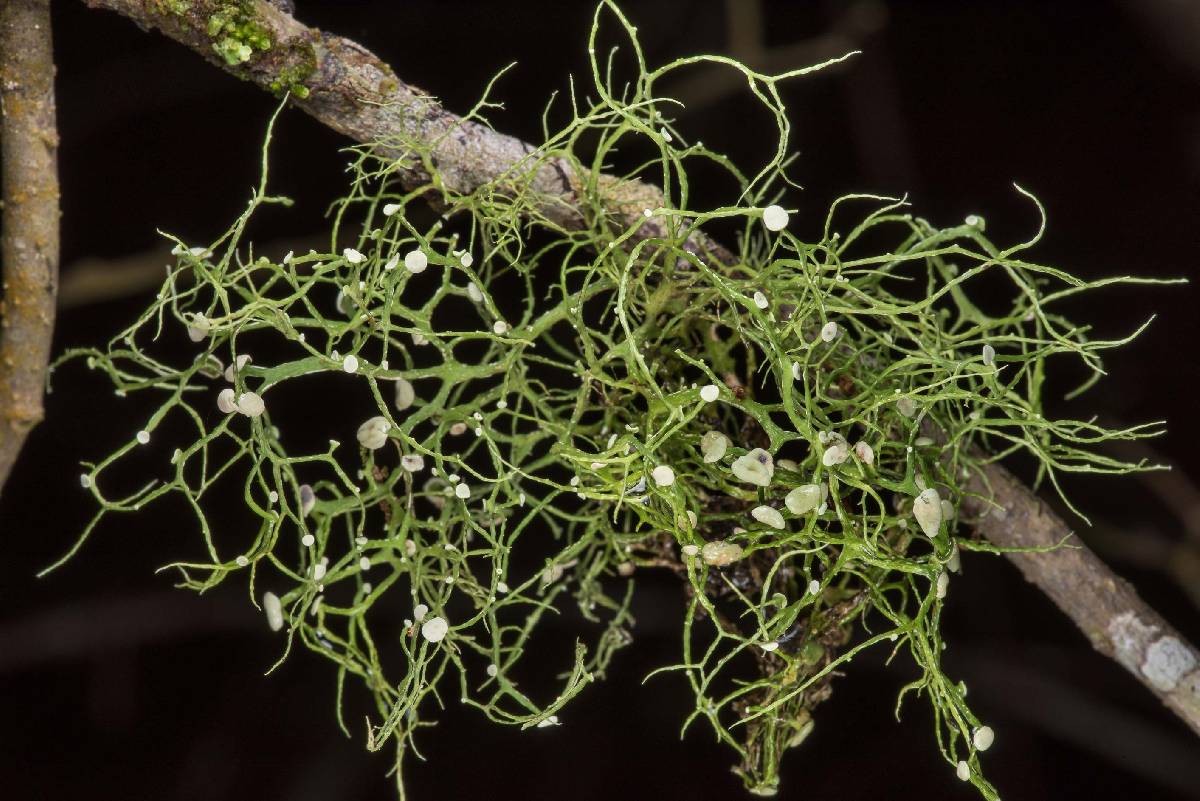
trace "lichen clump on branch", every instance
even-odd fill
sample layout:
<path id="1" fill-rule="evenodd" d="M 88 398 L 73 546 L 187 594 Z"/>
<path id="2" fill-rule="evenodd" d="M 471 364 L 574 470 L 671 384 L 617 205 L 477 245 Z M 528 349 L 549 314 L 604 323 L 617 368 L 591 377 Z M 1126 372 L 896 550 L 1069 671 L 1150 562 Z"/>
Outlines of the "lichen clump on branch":
<path id="1" fill-rule="evenodd" d="M 176 563 L 184 585 L 203 591 L 229 579 L 245 581 L 273 628 L 336 663 L 339 717 L 354 677 L 375 710 L 367 745 L 404 752 L 450 690 L 497 722 L 536 728 L 571 722 L 567 705 L 633 637 L 630 601 L 638 576 L 651 567 L 672 570 L 683 582 L 681 659 L 652 680 L 689 682 L 696 700 L 683 728 L 702 720 L 737 753 L 737 770 L 756 794 L 774 793 L 783 752 L 808 736 L 836 669 L 874 645 L 909 654 L 921 675 L 900 693 L 925 695 L 934 712 L 938 746 L 956 774 L 995 799 L 980 758 L 994 737 L 941 666 L 940 617 L 964 550 L 993 550 L 959 525 L 964 486 L 984 460 L 1024 451 L 1053 486 L 1062 472 L 1133 470 L 1094 452 L 1096 442 L 1148 433 L 1044 416 L 1041 393 L 1052 357 L 1075 358 L 1098 377 L 1101 351 L 1119 342 L 1093 341 L 1056 311 L 1065 299 L 1097 286 L 1021 257 L 1037 239 L 1005 247 L 991 242 L 979 217 L 943 228 L 912 214 L 901 199 L 846 196 L 807 234 L 786 209 L 787 114 L 776 87 L 810 69 L 770 77 L 720 57 L 696 57 L 650 69 L 623 14 L 608 2 L 598 10 L 590 44 L 594 100 L 549 108 L 546 120 L 566 119 L 526 161 L 466 195 L 441 183 L 402 188 L 400 167 L 430 158 L 434 143 L 399 138 L 354 151 L 352 190 L 334 207 L 328 248 L 271 259 L 252 252 L 245 229 L 254 212 L 283 200 L 268 193 L 266 168 L 247 211 L 213 244 L 192 248 L 176 239 L 176 261 L 150 309 L 105 348 L 72 351 L 111 378 L 120 393 L 152 394 L 159 405 L 118 452 L 86 467 L 80 482 L 109 516 L 174 496 L 193 510 L 205 557 Z M 678 104 L 655 93 L 661 78 L 702 60 L 740 71 L 778 126 L 778 147 L 753 175 L 743 173 L 671 121 Z M 580 178 L 582 228 L 567 231 L 546 223 L 529 178 L 550 158 L 566 158 Z M 623 164 L 622 177 L 662 184 L 666 201 L 626 226 L 607 213 L 613 182 L 594 168 Z M 130 494 L 110 494 L 110 474 L 163 427 L 174 451 L 148 484 Z M 548 653 L 537 640 L 543 616 L 573 603 L 587 620 L 571 653 Z M 724 168 L 737 187 L 721 206 L 695 202 L 688 173 L 700 162 Z M 241 487 L 244 524 L 232 531 L 211 524 L 211 497 L 230 485 Z M 338 412 L 308 417 L 302 432 L 286 413 L 324 384 L 338 388 Z M 738 229 L 732 264 L 694 246 L 693 232 L 715 224 Z M 563 665 L 560 691 L 540 699 L 527 692 L 526 661 Z M 598 48 L 602 20 L 612 20 L 637 68 L 630 77 Z M 986 311 L 970 294 L 981 280 L 1008 282 L 1012 298 L 1000 308 L 993 283 Z M 424 201 L 433 193 L 443 216 L 430 225 Z M 297 449 L 315 425 L 325 446 Z"/>

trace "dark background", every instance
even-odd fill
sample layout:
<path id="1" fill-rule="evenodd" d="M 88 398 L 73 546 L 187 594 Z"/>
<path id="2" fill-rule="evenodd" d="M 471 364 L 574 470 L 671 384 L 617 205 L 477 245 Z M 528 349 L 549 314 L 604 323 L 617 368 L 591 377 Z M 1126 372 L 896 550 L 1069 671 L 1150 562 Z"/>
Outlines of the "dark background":
<path id="1" fill-rule="evenodd" d="M 943 225 L 979 212 L 1002 243 L 1025 239 L 1037 224 L 1033 210 L 1010 188 L 1013 180 L 1040 195 L 1051 225 L 1035 257 L 1083 275 L 1194 276 L 1200 230 L 1200 16 L 1191 3 L 1158 1 L 817 3 L 628 2 L 652 65 L 676 54 L 735 51 L 782 70 L 857 47 L 866 53 L 843 68 L 802 80 L 787 90 L 800 158 L 793 173 L 808 189 L 789 198 L 810 233 L 830 198 L 845 191 L 908 192 L 918 212 Z M 129 437 L 137 419 L 96 376 L 76 367 L 57 375 L 46 421 L 33 435 L 0 504 L 0 795 L 7 799 L 389 799 L 386 757 L 365 753 L 361 718 L 347 741 L 335 729 L 333 670 L 304 652 L 264 679 L 280 647 L 234 581 L 203 598 L 172 589 L 170 575 L 153 573 L 192 542 L 169 513 L 112 519 L 68 566 L 40 581 L 31 575 L 65 551 L 94 510 L 77 485 L 78 463 Z M 55 5 L 63 201 L 63 308 L 55 347 L 101 343 L 134 317 L 161 268 L 156 227 L 198 242 L 222 229 L 246 202 L 272 100 L 157 35 L 147 35 L 120 18 L 63 0 Z M 1003 559 L 968 557 L 946 613 L 947 669 L 967 682 L 974 708 L 998 733 L 984 767 L 1007 801 L 1014 799 L 1200 799 L 1200 744 L 1116 664 L 1091 651 L 1083 637 Z M 520 733 L 452 706 L 421 740 L 429 761 L 408 763 L 409 798 L 744 799 L 727 753 L 698 727 L 682 743 L 676 733 L 689 702 L 682 680 L 641 677 L 677 657 L 681 598 L 671 578 L 645 576 L 637 601 L 637 642 L 618 656 L 610 676 L 566 709 L 563 727 Z M 1169 476 L 1071 481 L 1068 488 L 1097 524 L 1082 535 L 1193 641 L 1200 639 L 1200 510 L 1197 406 L 1197 287 L 1110 290 L 1077 309 L 1104 337 L 1126 332 L 1154 311 L 1160 317 L 1141 340 L 1109 357 L 1110 380 L 1068 410 L 1118 423 L 1168 419 L 1170 430 L 1150 454 L 1177 467 Z M 299 18 L 360 41 L 454 110 L 466 110 L 498 67 L 520 62 L 497 89 L 508 108 L 490 117 L 497 128 L 532 139 L 547 95 L 582 69 L 590 2 L 322 2 L 299 0 Z M 895 722 L 893 700 L 911 670 L 858 659 L 817 714 L 814 736 L 787 757 L 780 799 L 974 798 L 936 753 L 927 704 L 919 699 Z M 325 204 L 343 190 L 341 139 L 296 111 L 284 114 L 274 149 L 275 189 L 298 198 L 296 209 L 274 217 L 262 236 L 300 241 L 320 230 Z M 684 131 L 750 166 L 760 165 L 768 131 L 755 132 L 745 99 L 708 72 L 680 89 L 692 108 L 678 117 Z"/>

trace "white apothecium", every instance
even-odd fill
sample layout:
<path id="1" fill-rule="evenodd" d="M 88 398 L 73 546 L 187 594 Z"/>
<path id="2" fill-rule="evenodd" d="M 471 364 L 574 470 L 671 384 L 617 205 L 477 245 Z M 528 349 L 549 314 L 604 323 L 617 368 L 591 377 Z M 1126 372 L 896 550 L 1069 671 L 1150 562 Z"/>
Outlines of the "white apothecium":
<path id="1" fill-rule="evenodd" d="M 708 432 L 701 437 L 700 442 L 700 448 L 702 455 L 703 462 L 708 463 L 714 463 L 723 458 L 727 450 L 729 443 L 729 439 L 722 433 L 714 430 Z"/>
<path id="2" fill-rule="evenodd" d="M 424 252 L 419 249 L 415 249 L 408 252 L 404 257 L 405 268 L 411 273 L 416 274 L 423 272 L 428 267 L 428 258 Z"/>
<path id="3" fill-rule="evenodd" d="M 284 624 L 282 605 L 278 596 L 271 592 L 266 592 L 263 596 L 263 607 L 269 627 L 273 631 L 278 631 L 282 629 Z"/>
<path id="4" fill-rule="evenodd" d="M 434 617 L 425 621 L 420 629 L 423 637 L 430 642 L 435 643 L 440 642 L 446 635 L 449 628 L 447 621 L 441 617 Z"/>
<path id="5" fill-rule="evenodd" d="M 211 329 L 211 323 L 204 314 L 200 313 L 194 314 L 191 322 L 187 327 L 187 331 L 189 338 L 192 342 L 199 342 L 208 336 Z"/>
<path id="6" fill-rule="evenodd" d="M 236 358 L 224 371 L 224 376 L 227 381 L 231 383 L 235 382 L 236 376 L 244 367 L 248 363 L 252 361 L 250 354 L 239 354 Z"/>
<path id="7" fill-rule="evenodd" d="M 234 388 L 225 388 L 219 392 L 217 400 L 217 405 L 220 411 L 226 414 L 231 414 L 237 411 L 236 400 L 236 394 Z"/>
<path id="8" fill-rule="evenodd" d="M 415 400 L 415 390 L 411 382 L 403 378 L 400 378 L 395 380 L 394 400 L 394 404 L 397 410 L 403 411 L 412 406 Z"/>
<path id="9" fill-rule="evenodd" d="M 236 405 L 239 412 L 244 415 L 250 417 L 257 417 L 263 414 L 265 410 L 265 404 L 263 400 L 257 393 L 251 392 L 244 392 L 238 398 Z"/>
<path id="10" fill-rule="evenodd" d="M 839 434 L 833 433 L 828 436 L 827 440 L 828 446 L 825 450 L 822 457 L 822 464 L 827 467 L 838 465 L 844 463 L 849 457 L 849 447 L 847 441 Z"/>
<path id="11" fill-rule="evenodd" d="M 938 534 L 942 520 L 942 509 L 939 494 L 935 488 L 926 488 L 913 501 L 913 513 L 924 534 L 931 539 Z"/>
<path id="12" fill-rule="evenodd" d="M 704 562 L 709 565 L 719 567 L 730 564 L 740 559 L 743 554 L 743 549 L 740 545 L 722 540 L 706 542 L 701 551 L 701 555 Z"/>
<path id="13" fill-rule="evenodd" d="M 358 443 L 368 450 L 376 450 L 381 448 L 386 444 L 391 424 L 385 417 L 377 416 L 369 419 L 358 427 L 357 435 Z"/>
<path id="14" fill-rule="evenodd" d="M 671 486 L 675 480 L 675 474 L 672 468 L 666 465 L 658 465 L 652 470 L 651 475 L 656 484 L 661 487 Z"/>
<path id="15" fill-rule="evenodd" d="M 769 452 L 760 448 L 756 448 L 732 462 L 731 470 L 738 479 L 759 486 L 765 487 L 770 485 L 774 472 L 774 465 L 773 458 Z"/>
<path id="16" fill-rule="evenodd" d="M 785 522 L 783 516 L 778 510 L 766 505 L 761 505 L 754 508 L 751 512 L 751 516 L 759 522 L 776 529 L 781 529 L 785 528 Z"/>
<path id="17" fill-rule="evenodd" d="M 797 515 L 803 515 L 817 508 L 821 502 L 821 487 L 816 484 L 806 484 L 795 488 L 785 496 L 784 502 L 789 511 Z"/>
<path id="18" fill-rule="evenodd" d="M 789 219 L 789 213 L 779 205 L 772 204 L 764 209 L 762 217 L 765 227 L 769 230 L 775 232 L 782 230 L 788 225 Z"/>
<path id="19" fill-rule="evenodd" d="M 992 728 L 986 725 L 978 728 L 974 731 L 972 739 L 973 744 L 978 751 L 985 751 L 990 748 L 994 741 L 994 732 Z"/>

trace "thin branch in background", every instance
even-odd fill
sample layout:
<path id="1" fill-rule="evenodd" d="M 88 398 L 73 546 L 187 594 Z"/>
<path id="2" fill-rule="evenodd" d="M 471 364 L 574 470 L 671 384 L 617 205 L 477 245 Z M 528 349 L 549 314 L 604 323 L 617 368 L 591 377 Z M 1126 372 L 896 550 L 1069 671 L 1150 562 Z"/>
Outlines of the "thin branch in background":
<path id="1" fill-rule="evenodd" d="M 786 44 L 770 46 L 766 44 L 766 23 L 761 0 L 725 0 L 727 42 L 724 51 L 726 55 L 761 71 L 778 73 L 809 64 L 822 62 L 844 53 L 861 49 L 864 41 L 880 32 L 886 24 L 887 8 L 877 0 L 859 0 L 839 7 L 830 28 L 821 34 Z M 698 65 L 696 70 L 686 77 L 672 80 L 668 85 L 667 93 L 682 102 L 681 113 L 694 114 L 727 99 L 745 88 L 745 80 L 739 74 L 715 65 Z"/>
<path id="2" fill-rule="evenodd" d="M 54 89 L 54 65 L 51 38 L 49 0 L 6 0 L 0 4 L 0 142 L 4 207 L 0 254 L 3 264 L 3 302 L 0 308 L 0 486 L 1 490 L 28 434 L 43 417 L 42 401 L 54 325 L 59 253 L 59 190 L 57 176 L 57 135 Z"/>
<path id="3" fill-rule="evenodd" d="M 1009 656 L 998 658 L 990 647 L 985 654 L 964 649 L 957 652 L 956 658 L 973 676 L 972 692 L 978 689 L 994 698 L 1013 699 L 1004 708 L 1005 717 L 1039 728 L 1074 747 L 1094 754 L 1173 791 L 1188 794 L 1200 785 L 1200 760 L 1196 760 L 1193 742 L 1165 728 L 1143 720 L 1124 707 L 1062 677 L 1062 673 L 1079 666 L 1070 653 L 1044 649 L 1033 662 Z M 1057 663 L 1057 671 L 1036 670 L 1031 666 Z"/>
<path id="4" fill-rule="evenodd" d="M 151 292 L 161 286 L 168 262 L 172 259 L 168 245 L 112 259 L 91 257 L 82 259 L 67 265 L 62 271 L 62 279 L 58 299 L 58 308 L 64 310 Z M 282 253 L 292 249 L 302 252 L 310 247 L 317 248 L 328 242 L 328 237 L 314 234 L 265 243 L 256 249 L 261 253 Z"/>
<path id="5" fill-rule="evenodd" d="M 306 26 L 264 0 L 246 4 L 274 44 L 270 51 L 233 66 L 223 63 L 213 51 L 205 22 L 215 7 L 212 0 L 196 0 L 186 13 L 174 13 L 157 4 L 127 0 L 84 0 L 89 6 L 110 9 L 146 28 L 156 28 L 240 77 L 267 89 L 290 83 L 290 76 L 305 74 L 306 97 L 296 104 L 323 123 L 357 141 L 368 143 L 409 136 L 436 143 L 435 152 L 442 180 L 463 193 L 493 180 L 514 174 L 534 149 L 529 144 L 449 113 L 426 94 L 400 81 L 389 67 L 360 45 Z M 1200 654 L 1084 545 L 1040 553 L 1009 553 L 1015 564 L 1079 626 L 1098 650 L 1118 661 L 1200 735 Z M 1035 495 L 1000 465 L 990 465 L 973 483 L 980 497 L 968 503 L 966 512 L 979 519 L 977 530 L 999 548 L 1053 548 L 1069 538 L 1072 530 Z M 553 223 L 572 228 L 580 218 L 574 205 L 579 178 L 558 160 L 542 166 L 529 189 L 545 197 L 541 212 Z M 658 208 L 662 190 L 642 183 L 613 184 L 609 209 L 623 224 L 635 219 L 643 208 Z M 412 164 L 402 174 L 415 188 L 426 180 L 422 165 Z M 704 238 L 703 245 L 716 257 L 732 258 L 725 248 Z M 662 227 L 652 220 L 641 229 L 646 236 L 657 236 Z M 320 58 L 309 62 L 319 45 Z"/>

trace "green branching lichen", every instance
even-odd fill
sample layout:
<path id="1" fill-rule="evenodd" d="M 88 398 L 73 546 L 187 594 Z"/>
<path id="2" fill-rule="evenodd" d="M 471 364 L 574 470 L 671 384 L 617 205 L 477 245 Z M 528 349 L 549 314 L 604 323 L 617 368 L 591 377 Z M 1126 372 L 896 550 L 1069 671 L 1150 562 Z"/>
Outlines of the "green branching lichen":
<path id="1" fill-rule="evenodd" d="M 273 43 L 269 31 L 256 20 L 252 6 L 244 0 L 237 0 L 222 5 L 208 17 L 206 30 L 209 37 L 213 39 L 213 49 L 230 66 L 236 66 L 249 60 L 255 51 L 264 52 L 270 49 Z"/>
<path id="2" fill-rule="evenodd" d="M 653 680 L 686 680 L 696 700 L 683 728 L 703 722 L 738 755 L 738 771 L 756 794 L 774 793 L 783 752 L 808 737 L 835 671 L 869 647 L 909 656 L 920 675 L 899 694 L 924 696 L 934 712 L 936 741 L 947 762 L 991 800 L 997 793 L 981 774 L 990 732 L 966 704 L 965 688 L 942 670 L 940 616 L 963 550 L 995 551 L 958 524 L 966 480 L 986 462 L 1021 451 L 1056 490 L 1062 473 L 1118 473 L 1140 468 L 1101 455 L 1097 444 L 1153 433 L 1048 417 L 1041 398 L 1053 365 L 1073 359 L 1098 378 L 1102 352 L 1127 340 L 1095 341 L 1058 311 L 1073 296 L 1132 278 L 1087 282 L 1024 257 L 1041 235 L 1007 247 L 990 240 L 981 218 L 943 227 L 911 214 L 903 200 L 862 195 L 841 198 L 807 236 L 775 206 L 786 183 L 788 121 L 777 85 L 810 69 L 769 76 L 720 57 L 695 57 L 650 69 L 625 16 L 605 2 L 591 34 L 593 102 L 572 93 L 564 124 L 509 173 L 465 196 L 436 181 L 431 141 L 383 142 L 400 160 L 356 149 L 351 190 L 334 208 L 328 248 L 270 261 L 245 242 L 246 223 L 264 205 L 282 202 L 268 192 L 265 148 L 262 179 L 246 212 L 215 243 L 192 250 L 176 239 L 177 261 L 151 307 L 105 348 L 71 351 L 109 376 L 121 394 L 152 394 L 159 406 L 118 451 L 85 468 L 82 480 L 101 507 L 72 554 L 101 520 L 171 496 L 193 510 L 205 556 L 175 564 L 185 586 L 204 591 L 228 579 L 243 581 L 287 635 L 336 664 L 339 716 L 351 677 L 365 689 L 375 712 L 367 746 L 406 751 L 449 692 L 499 723 L 548 726 L 631 638 L 630 598 L 639 571 L 660 566 L 678 574 L 686 590 L 680 659 Z M 738 70 L 778 125 L 778 147 L 751 177 L 672 124 L 675 102 L 655 92 L 663 77 L 702 60 Z M 570 160 L 580 178 L 582 230 L 543 227 L 527 177 L 555 156 Z M 663 185 L 667 202 L 646 211 L 667 233 L 643 239 L 605 211 L 612 180 L 597 177 L 624 164 L 620 177 Z M 309 418 L 329 446 L 302 450 L 284 412 L 322 382 L 338 383 L 344 406 Z M 114 475 L 144 440 L 167 436 L 177 449 L 140 490 L 117 493 Z M 589 621 L 570 653 L 548 653 L 537 641 L 541 620 L 570 604 Z M 684 248 L 691 230 L 717 224 L 738 228 L 736 264 L 715 263 Z M 689 179 L 697 163 L 723 167 L 738 189 L 717 207 L 699 207 Z M 623 34 L 637 72 L 623 77 L 597 39 L 605 11 Z M 239 528 L 214 527 L 211 496 L 229 484 L 239 486 L 245 506 Z M 526 658 L 562 663 L 562 687 L 546 698 L 529 694 Z M 406 191 L 396 180 L 400 162 L 424 160 L 435 182 Z M 428 228 L 411 209 L 436 193 L 445 217 Z M 179 360 L 176 342 L 186 328 L 197 352 Z M 231 16 L 213 27 L 218 36 L 245 21 Z M 653 157 L 638 165 L 624 160 L 647 145 Z M 388 609 L 403 609 L 403 625 L 388 624 Z"/>

